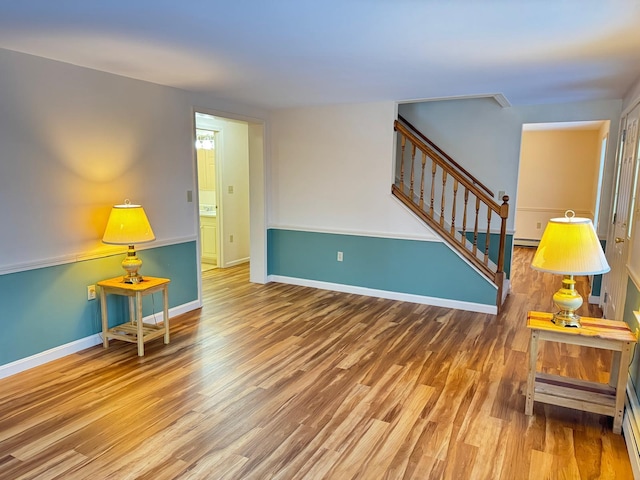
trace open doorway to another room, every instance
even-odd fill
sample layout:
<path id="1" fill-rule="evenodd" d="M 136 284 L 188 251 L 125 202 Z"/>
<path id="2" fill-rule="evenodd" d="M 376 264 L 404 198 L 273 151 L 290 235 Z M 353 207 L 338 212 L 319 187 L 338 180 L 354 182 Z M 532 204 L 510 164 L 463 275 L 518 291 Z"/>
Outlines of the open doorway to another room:
<path id="1" fill-rule="evenodd" d="M 601 196 L 605 158 L 610 126 L 610 121 L 600 121 L 524 124 L 522 133 L 516 206 L 514 245 L 518 247 L 537 247 L 547 224 L 551 218 L 564 217 L 566 210 L 573 210 L 576 216 L 591 219 L 603 243 L 606 239 L 607 225 L 600 226 Z M 591 287 L 589 303 L 600 304 L 601 275 L 590 279 Z"/>
<path id="2" fill-rule="evenodd" d="M 247 122 L 219 117 L 203 113 L 195 112 L 195 141 L 197 165 L 199 219 L 200 229 L 200 251 L 201 269 L 203 273 L 215 268 L 223 268 L 250 261 L 250 243 L 249 226 L 250 222 L 249 201 L 249 126 Z"/>

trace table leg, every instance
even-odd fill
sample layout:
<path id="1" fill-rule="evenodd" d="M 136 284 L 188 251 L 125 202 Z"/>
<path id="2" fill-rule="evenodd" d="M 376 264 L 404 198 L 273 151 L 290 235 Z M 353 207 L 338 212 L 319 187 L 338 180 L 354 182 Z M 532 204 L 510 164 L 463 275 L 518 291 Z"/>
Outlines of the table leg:
<path id="1" fill-rule="evenodd" d="M 129 310 L 129 315 L 130 323 L 133 325 L 135 322 L 136 317 L 136 313 L 134 301 L 134 297 L 132 296 L 128 296 Z"/>
<path id="2" fill-rule="evenodd" d="M 138 356 L 144 356 L 144 337 L 143 332 L 142 299 L 142 295 L 140 292 L 136 292 L 136 298 L 135 296 L 136 304 L 137 328 L 137 338 L 138 352 Z"/>
<path id="3" fill-rule="evenodd" d="M 108 330 L 107 301 L 106 293 L 104 288 L 100 288 L 101 317 L 102 325 L 103 347 L 108 349 L 109 345 Z"/>
<path id="4" fill-rule="evenodd" d="M 617 384 L 619 376 L 619 372 L 621 359 L 621 351 L 614 351 L 612 356 L 612 360 L 610 372 L 609 385 L 615 388 Z"/>
<path id="5" fill-rule="evenodd" d="M 534 398 L 535 380 L 537 361 L 539 331 L 532 330 L 531 334 L 529 356 L 529 369 L 528 374 L 526 395 L 525 412 L 526 415 L 533 415 L 533 410 Z"/>
<path id="6" fill-rule="evenodd" d="M 163 304 L 164 326 L 165 330 L 164 337 L 164 344 L 169 344 L 170 340 L 169 322 L 168 303 L 168 287 L 165 285 L 163 288 Z"/>
<path id="7" fill-rule="evenodd" d="M 613 432 L 617 434 L 621 434 L 624 408 L 624 404 L 626 393 L 626 389 L 632 342 L 625 342 L 622 351 L 620 354 L 616 390 L 616 399 L 615 412 L 613 426 Z"/>

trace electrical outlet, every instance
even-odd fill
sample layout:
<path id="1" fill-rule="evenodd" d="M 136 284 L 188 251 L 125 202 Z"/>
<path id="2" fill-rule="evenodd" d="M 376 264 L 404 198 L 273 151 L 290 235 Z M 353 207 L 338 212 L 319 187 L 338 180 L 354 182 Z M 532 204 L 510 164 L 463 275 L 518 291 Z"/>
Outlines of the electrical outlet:
<path id="1" fill-rule="evenodd" d="M 338 262 L 342 262 L 343 260 L 343 252 L 339 251 L 337 253 L 337 260 Z"/>
<path id="2" fill-rule="evenodd" d="M 229 185 L 228 188 L 228 192 L 229 194 L 233 194 L 234 193 L 234 189 L 233 185 Z"/>
<path id="3" fill-rule="evenodd" d="M 541 222 L 537 222 L 536 227 L 537 229 L 541 229 Z"/>
<path id="4" fill-rule="evenodd" d="M 232 243 L 233 243 L 234 239 L 234 237 L 235 236 L 231 235 L 229 237 L 229 242 Z"/>
<path id="5" fill-rule="evenodd" d="M 97 299 L 96 298 L 96 289 L 95 285 L 91 285 L 87 286 L 87 299 L 88 301 Z"/>
<path id="6" fill-rule="evenodd" d="M 189 203 L 193 202 L 193 192 L 192 190 L 188 190 L 187 193 L 187 202 Z"/>

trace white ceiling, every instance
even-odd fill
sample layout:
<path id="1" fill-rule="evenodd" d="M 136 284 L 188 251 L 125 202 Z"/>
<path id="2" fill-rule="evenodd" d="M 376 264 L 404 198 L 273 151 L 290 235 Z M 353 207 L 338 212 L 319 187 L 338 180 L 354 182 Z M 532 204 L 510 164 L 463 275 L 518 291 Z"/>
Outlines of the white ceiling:
<path id="1" fill-rule="evenodd" d="M 231 0 L 224 1 L 205 0 L 18 0 L 0 2 L 0 47 L 169 86 L 208 93 L 269 109 L 332 103 L 419 99 L 502 93 L 514 105 L 622 98 L 640 74 L 640 3 L 636 0 Z"/>

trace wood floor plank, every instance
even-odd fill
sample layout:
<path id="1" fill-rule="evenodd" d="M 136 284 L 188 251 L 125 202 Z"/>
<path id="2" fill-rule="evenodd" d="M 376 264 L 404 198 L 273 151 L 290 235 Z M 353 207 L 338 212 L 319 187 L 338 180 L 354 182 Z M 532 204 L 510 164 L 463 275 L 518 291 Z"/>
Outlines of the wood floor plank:
<path id="1" fill-rule="evenodd" d="M 527 377 L 529 338 L 525 315 L 528 310 L 550 311 L 552 293 L 559 288 L 560 277 L 530 270 L 533 249 L 515 249 L 510 294 L 501 315 L 481 314 L 289 285 L 249 283 L 247 265 L 203 273 L 203 308 L 172 319 L 171 344 L 155 341 L 145 345 L 145 357 L 137 357 L 135 345 L 113 341 L 108 350 L 98 346 L 0 381 L 0 478 L 121 479 L 305 479 L 435 479 L 507 480 L 580 478 L 631 479 L 631 469 L 623 437 L 612 433 L 612 418 L 536 402 L 533 417 L 524 415 L 524 392 Z M 541 342 L 537 367 L 546 374 L 570 374 L 589 381 L 607 382 L 611 353 L 603 350 Z M 600 316 L 597 307 L 583 305 L 582 315 Z M 578 277 L 578 289 L 586 297 L 587 278 Z"/>
<path id="2" fill-rule="evenodd" d="M 425 385 L 419 385 L 406 400 L 403 405 L 402 412 L 389 426 L 390 430 L 383 443 L 377 450 L 375 457 L 365 464 L 359 473 L 361 478 L 381 478 L 394 460 L 396 455 L 399 453 L 410 433 L 415 426 L 415 423 L 420 419 L 420 415 L 428 398 L 433 394 L 433 388 Z"/>

